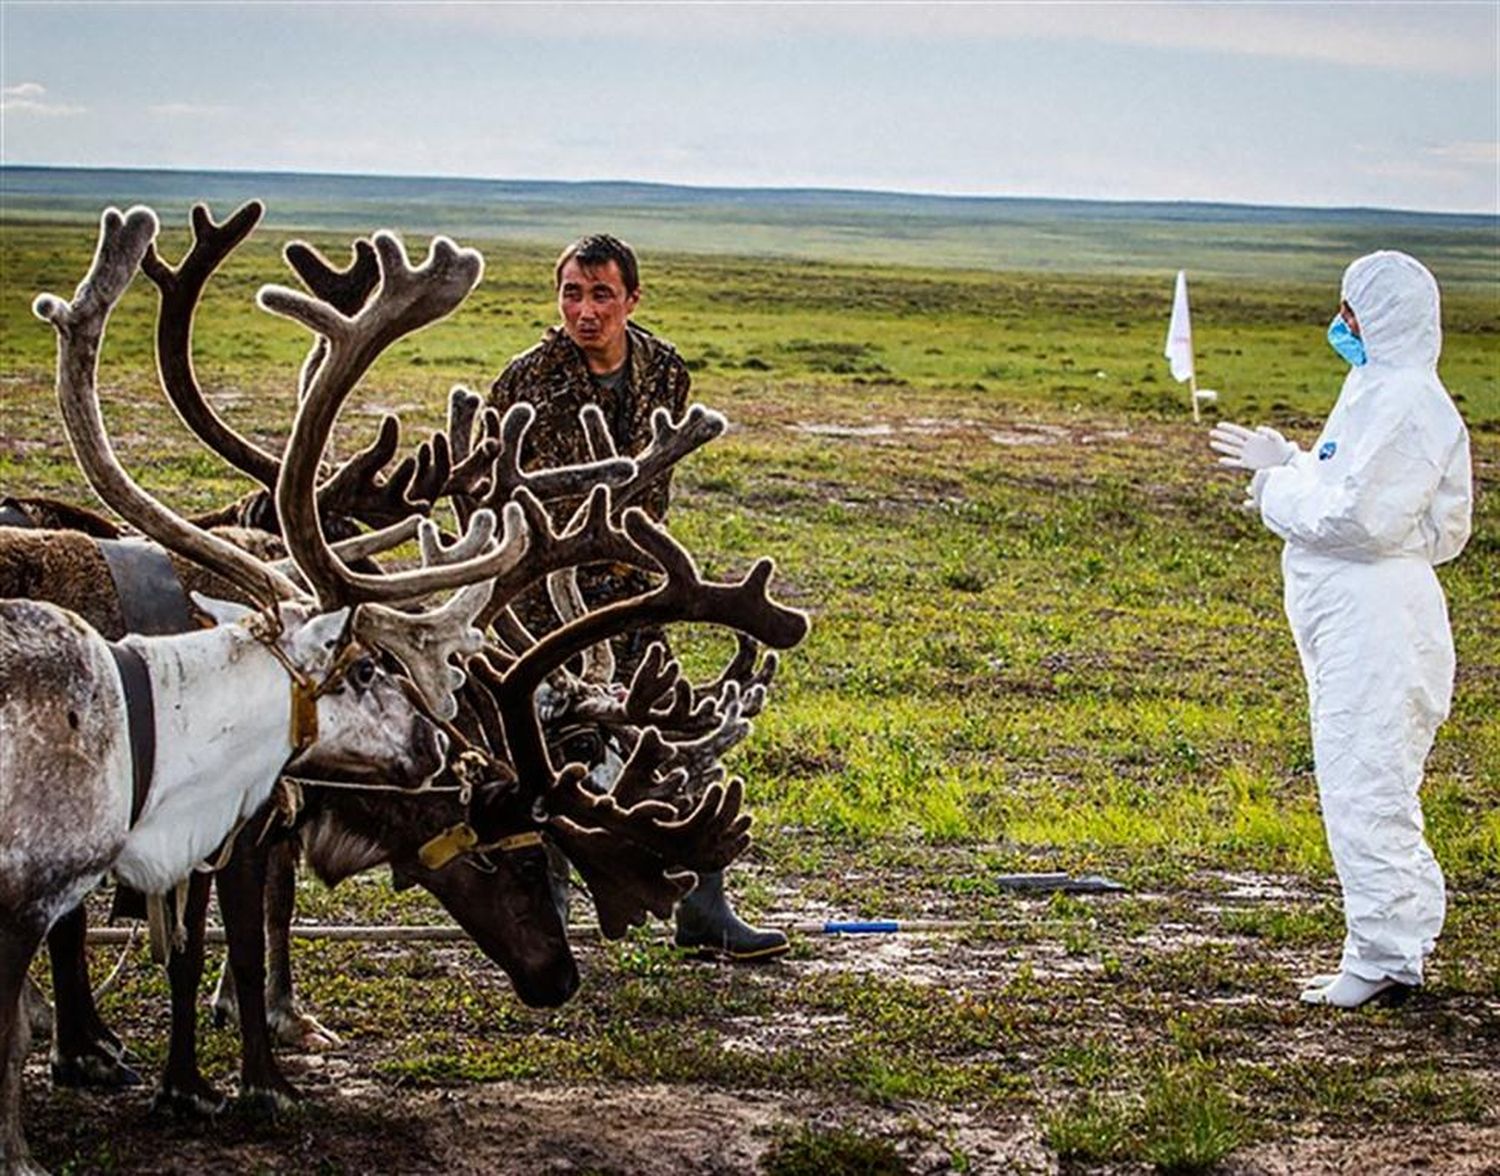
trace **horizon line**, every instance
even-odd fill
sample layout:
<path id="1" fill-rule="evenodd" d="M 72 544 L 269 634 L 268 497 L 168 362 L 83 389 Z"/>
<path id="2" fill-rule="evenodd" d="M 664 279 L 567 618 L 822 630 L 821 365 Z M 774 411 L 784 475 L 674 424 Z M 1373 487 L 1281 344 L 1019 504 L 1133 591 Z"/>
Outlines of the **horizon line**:
<path id="1" fill-rule="evenodd" d="M 200 167 L 158 165 L 70 164 L 0 161 L 0 174 L 7 170 L 68 171 L 197 174 L 417 181 L 427 179 L 482 184 L 519 184 L 569 186 L 615 186 L 700 192 L 814 194 L 899 197 L 924 200 L 981 203 L 1017 203 L 1084 204 L 1274 210 L 1325 213 L 1370 213 L 1412 216 L 1500 220 L 1500 211 L 1471 211 L 1437 210 L 1369 205 L 1337 205 L 1258 203 L 1246 201 L 1151 197 L 1120 197 L 951 193 L 915 190 L 813 185 L 725 185 L 614 178 L 568 179 L 529 177 L 501 177 L 452 174 L 343 171 L 312 171 L 270 167 L 260 168 Z"/>

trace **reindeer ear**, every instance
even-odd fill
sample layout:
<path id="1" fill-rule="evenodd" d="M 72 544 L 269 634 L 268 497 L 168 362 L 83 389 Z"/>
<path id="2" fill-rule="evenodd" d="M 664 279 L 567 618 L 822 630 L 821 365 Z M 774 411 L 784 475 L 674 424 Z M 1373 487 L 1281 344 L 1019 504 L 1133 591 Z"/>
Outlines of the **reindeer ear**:
<path id="1" fill-rule="evenodd" d="M 297 643 L 315 649 L 331 648 L 337 645 L 346 628 L 351 609 L 347 606 L 333 611 L 315 615 L 301 628 L 297 636 Z"/>
<path id="2" fill-rule="evenodd" d="M 238 603 L 211 598 L 193 590 L 189 595 L 195 607 L 201 612 L 209 617 L 218 625 L 233 625 L 254 614 L 256 610 Z"/>

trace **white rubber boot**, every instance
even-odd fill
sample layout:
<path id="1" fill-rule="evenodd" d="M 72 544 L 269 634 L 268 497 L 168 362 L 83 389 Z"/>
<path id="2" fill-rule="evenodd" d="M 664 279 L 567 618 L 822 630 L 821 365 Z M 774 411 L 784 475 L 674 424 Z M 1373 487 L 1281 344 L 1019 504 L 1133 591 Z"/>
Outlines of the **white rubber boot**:
<path id="1" fill-rule="evenodd" d="M 1356 1009 L 1373 1000 L 1383 997 L 1389 1000 L 1404 998 L 1410 991 L 1409 987 L 1389 978 L 1376 981 L 1369 981 L 1348 972 L 1342 972 L 1327 986 L 1309 988 L 1301 993 L 1300 1002 L 1311 1005 L 1324 1005 L 1345 1009 Z"/>

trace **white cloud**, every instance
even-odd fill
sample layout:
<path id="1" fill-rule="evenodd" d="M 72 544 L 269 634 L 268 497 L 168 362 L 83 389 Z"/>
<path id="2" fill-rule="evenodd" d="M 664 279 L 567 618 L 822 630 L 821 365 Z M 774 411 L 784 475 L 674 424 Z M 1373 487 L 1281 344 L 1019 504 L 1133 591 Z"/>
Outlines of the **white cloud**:
<path id="1" fill-rule="evenodd" d="M 42 116 L 70 116 L 85 113 L 87 108 L 81 106 L 49 102 L 45 101 L 46 88 L 39 83 L 27 81 L 0 88 L 0 112 L 7 114 L 32 114 Z"/>

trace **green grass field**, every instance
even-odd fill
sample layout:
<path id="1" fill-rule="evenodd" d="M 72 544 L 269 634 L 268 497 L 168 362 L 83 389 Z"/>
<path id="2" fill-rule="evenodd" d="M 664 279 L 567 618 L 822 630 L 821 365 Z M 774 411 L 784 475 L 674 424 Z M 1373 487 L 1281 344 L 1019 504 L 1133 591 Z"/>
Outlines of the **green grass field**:
<path id="1" fill-rule="evenodd" d="M 773 921 L 830 917 L 951 918 L 963 930 L 884 945 L 804 938 L 783 967 L 736 973 L 675 963 L 656 929 L 610 947 L 585 947 L 586 990 L 555 1015 L 526 1012 L 476 955 L 323 946 L 298 957 L 306 994 L 372 1073 L 420 1089 L 510 1080 L 528 1084 L 642 1082 L 768 1091 L 844 1109 L 776 1136 L 765 1171 L 902 1171 L 936 1146 L 952 1171 L 994 1171 L 962 1137 L 936 1144 L 896 1113 L 936 1122 L 960 1112 L 1025 1124 L 1041 1151 L 1072 1171 L 1123 1163 L 1202 1172 L 1226 1156 L 1303 1156 L 1290 1170 L 1315 1171 L 1314 1140 L 1360 1141 L 1372 1122 L 1443 1163 L 1443 1140 L 1500 1140 L 1500 508 L 1492 488 L 1500 456 L 1500 291 L 1470 284 L 1447 296 L 1442 374 L 1471 425 L 1478 495 L 1470 549 L 1443 572 L 1460 658 L 1456 703 L 1428 766 L 1428 832 L 1450 883 L 1450 918 L 1425 992 L 1404 1009 L 1341 1017 L 1296 1006 L 1296 979 L 1335 963 L 1342 923 L 1315 797 L 1302 681 L 1281 609 L 1277 542 L 1236 508 L 1241 483 L 1218 470 L 1161 356 L 1171 285 L 1157 276 L 936 268 L 660 252 L 649 256 L 641 321 L 675 341 L 693 366 L 696 397 L 729 415 L 734 428 L 679 470 L 672 528 L 715 574 L 773 554 L 780 596 L 814 615 L 812 636 L 787 658 L 772 702 L 736 761 L 757 816 L 758 843 L 734 878 L 742 906 Z M 1260 279 L 1206 279 L 1192 287 L 1202 382 L 1220 389 L 1219 414 L 1309 441 L 1337 393 L 1342 366 L 1321 337 L 1338 299 L 1333 284 Z M 480 388 L 551 320 L 549 247 L 484 240 L 485 282 L 454 318 L 391 350 L 358 393 L 341 444 L 367 438 L 380 410 L 397 407 L 410 429 L 434 426 L 451 383 Z M 34 292 L 71 292 L 93 248 L 80 225 L 36 224 L 0 228 L 0 489 L 87 499 L 55 420 L 49 330 L 28 315 Z M 283 280 L 274 232 L 255 239 L 216 281 L 198 319 L 198 374 L 233 423 L 268 442 L 285 436 L 305 336 L 251 305 L 258 284 Z M 219 503 L 243 486 L 189 440 L 156 391 L 149 347 L 155 292 L 142 279 L 126 298 L 105 347 L 101 384 L 118 449 L 146 485 L 183 510 Z M 1104 871 L 1132 888 L 1120 898 L 1019 898 L 994 882 L 1003 870 Z M 308 884 L 304 918 L 432 917 L 372 881 L 330 894 Z M 161 981 L 140 969 L 111 1004 L 151 1063 L 161 1055 Z M 95 1126 L 39 1105 L 32 1105 L 82 1170 L 102 1165 Z M 298 1126 L 258 1136 L 273 1164 L 312 1156 Z M 705 673 L 725 650 L 719 637 L 685 633 L 685 657 Z M 219 1078 L 232 1074 L 233 1040 L 216 1032 L 207 1043 Z M 108 1162 L 131 1171 L 146 1145 L 122 1136 Z M 185 243 L 175 222 L 163 252 L 175 260 Z M 340 260 L 348 238 L 312 235 Z"/>

